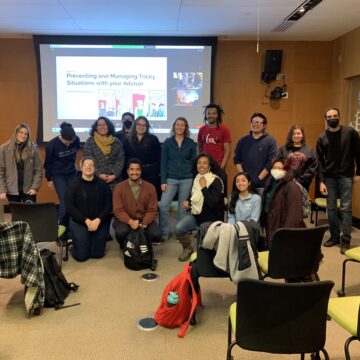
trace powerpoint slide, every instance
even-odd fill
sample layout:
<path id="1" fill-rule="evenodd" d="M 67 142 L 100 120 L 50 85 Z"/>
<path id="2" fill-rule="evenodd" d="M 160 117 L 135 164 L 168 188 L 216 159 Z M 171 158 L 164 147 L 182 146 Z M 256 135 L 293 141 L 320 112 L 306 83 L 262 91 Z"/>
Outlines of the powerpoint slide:
<path id="1" fill-rule="evenodd" d="M 172 75 L 177 81 L 177 88 L 180 89 L 202 89 L 203 85 L 203 74 L 200 72 L 176 72 Z"/>
<path id="2" fill-rule="evenodd" d="M 136 117 L 141 115 L 146 116 L 151 120 L 160 120 L 166 117 L 167 109 L 166 102 L 167 86 L 167 57 L 112 57 L 56 56 L 57 112 L 58 118 L 66 120 L 95 119 L 99 116 L 106 116 L 113 120 L 120 119 L 123 112 L 128 111 L 134 113 Z"/>

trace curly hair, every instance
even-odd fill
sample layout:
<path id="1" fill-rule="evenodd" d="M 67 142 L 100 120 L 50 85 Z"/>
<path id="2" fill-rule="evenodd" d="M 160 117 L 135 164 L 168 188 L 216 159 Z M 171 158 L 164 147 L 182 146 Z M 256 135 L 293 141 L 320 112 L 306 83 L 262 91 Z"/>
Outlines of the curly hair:
<path id="1" fill-rule="evenodd" d="M 220 167 L 217 163 L 212 157 L 205 153 L 200 153 L 196 158 L 193 163 L 193 173 L 195 177 L 198 172 L 197 169 L 197 164 L 199 159 L 203 157 L 207 158 L 209 162 L 209 167 L 211 172 L 221 178 L 222 174 L 222 171 Z"/>
<path id="2" fill-rule="evenodd" d="M 90 136 L 94 136 L 95 131 L 97 131 L 97 127 L 99 120 L 104 120 L 107 126 L 108 130 L 107 135 L 110 135 L 115 136 L 115 127 L 112 121 L 110 121 L 107 117 L 103 116 L 100 116 L 93 124 L 91 127 L 90 134 Z"/>
<path id="3" fill-rule="evenodd" d="M 204 113 L 203 111 L 204 117 L 204 122 L 205 124 L 207 120 L 207 116 L 206 114 L 207 110 L 211 108 L 215 108 L 217 111 L 217 126 L 219 126 L 222 122 L 222 115 L 225 114 L 223 110 L 222 106 L 214 103 L 210 103 L 204 107 Z"/>

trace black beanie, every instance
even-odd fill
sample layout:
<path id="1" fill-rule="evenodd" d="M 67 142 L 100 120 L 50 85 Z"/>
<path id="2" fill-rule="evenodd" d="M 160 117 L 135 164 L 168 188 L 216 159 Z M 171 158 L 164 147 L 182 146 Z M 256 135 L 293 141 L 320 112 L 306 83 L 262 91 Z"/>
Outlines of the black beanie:
<path id="1" fill-rule="evenodd" d="M 75 139 L 76 135 L 76 134 L 72 126 L 71 125 L 67 125 L 62 127 L 60 132 L 61 136 L 64 140 L 71 141 Z"/>

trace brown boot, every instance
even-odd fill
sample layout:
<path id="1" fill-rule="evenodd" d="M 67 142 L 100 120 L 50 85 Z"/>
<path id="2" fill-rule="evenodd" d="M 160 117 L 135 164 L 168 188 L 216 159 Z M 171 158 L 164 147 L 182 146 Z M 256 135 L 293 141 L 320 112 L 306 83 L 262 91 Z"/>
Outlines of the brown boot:
<path id="1" fill-rule="evenodd" d="M 193 249 L 191 245 L 191 238 L 187 233 L 186 235 L 179 237 L 178 238 L 183 247 L 181 255 L 177 259 L 181 262 L 187 261 L 190 257 L 193 252 Z"/>

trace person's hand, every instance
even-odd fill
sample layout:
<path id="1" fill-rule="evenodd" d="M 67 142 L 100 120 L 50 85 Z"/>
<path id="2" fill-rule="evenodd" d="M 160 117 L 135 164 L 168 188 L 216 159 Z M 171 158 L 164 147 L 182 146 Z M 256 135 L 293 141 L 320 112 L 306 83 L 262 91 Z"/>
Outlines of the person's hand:
<path id="1" fill-rule="evenodd" d="M 85 221 L 86 226 L 87 224 L 88 231 L 92 231 L 91 228 L 92 221 L 91 220 L 87 218 Z"/>
<path id="2" fill-rule="evenodd" d="M 138 227 L 140 227 L 145 230 L 147 227 L 147 225 L 142 223 L 138 225 L 140 226 Z"/>
<path id="3" fill-rule="evenodd" d="M 360 176 L 359 175 L 355 175 L 353 178 L 353 181 L 354 183 L 359 181 L 360 180 Z"/>
<path id="4" fill-rule="evenodd" d="M 139 226 L 139 220 L 136 220 L 130 219 L 128 224 L 129 224 L 130 227 L 134 230 L 136 230 Z"/>
<path id="5" fill-rule="evenodd" d="M 53 181 L 48 181 L 47 185 L 50 190 L 54 190 L 54 185 Z"/>
<path id="6" fill-rule="evenodd" d="M 6 193 L 0 193 L 0 200 L 6 200 L 7 196 L 6 198 Z"/>
<path id="7" fill-rule="evenodd" d="M 189 209 L 190 207 L 190 202 L 188 200 L 184 200 L 186 201 L 183 201 L 183 206 L 185 209 Z"/>
<path id="8" fill-rule="evenodd" d="M 107 182 L 108 176 L 107 174 L 99 174 L 99 178 L 105 181 L 106 182 Z"/>
<path id="9" fill-rule="evenodd" d="M 98 228 L 101 222 L 102 221 L 98 218 L 97 218 L 91 221 L 91 230 L 89 231 L 96 231 Z"/>
<path id="10" fill-rule="evenodd" d="M 107 178 L 106 182 L 109 183 L 113 182 L 116 178 L 116 176 L 114 175 L 108 175 Z"/>
<path id="11" fill-rule="evenodd" d="M 34 189 L 30 189 L 27 194 L 30 195 L 36 195 L 37 193 L 38 192 Z"/>
<path id="12" fill-rule="evenodd" d="M 325 184 L 326 183 L 320 182 L 319 189 L 321 194 L 325 196 L 329 195 L 328 194 L 327 188 Z"/>
<path id="13" fill-rule="evenodd" d="M 207 187 L 206 186 L 207 183 L 205 178 L 203 175 L 201 178 L 200 176 L 199 183 L 201 188 Z"/>
<path id="14" fill-rule="evenodd" d="M 167 190 L 167 184 L 161 184 L 161 188 L 162 192 L 166 192 Z"/>

